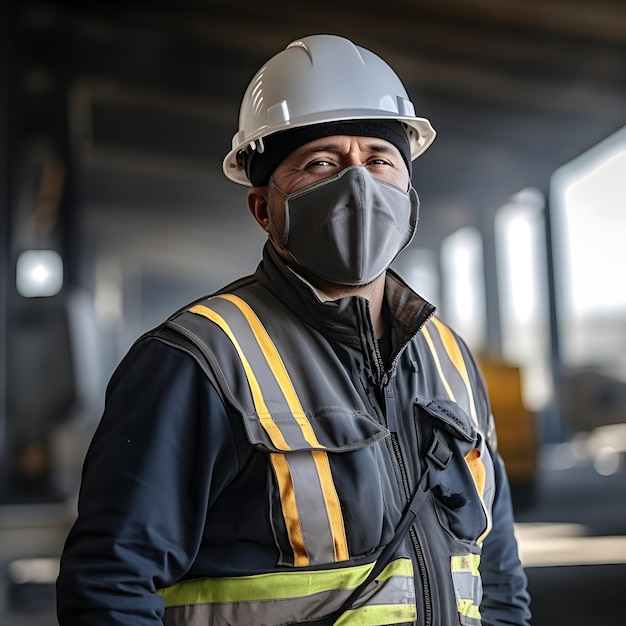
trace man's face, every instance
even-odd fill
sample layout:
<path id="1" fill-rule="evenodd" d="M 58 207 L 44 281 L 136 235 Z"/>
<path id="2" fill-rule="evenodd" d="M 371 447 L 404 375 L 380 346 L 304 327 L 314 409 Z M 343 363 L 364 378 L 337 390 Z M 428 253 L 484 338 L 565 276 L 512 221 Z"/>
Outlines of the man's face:
<path id="1" fill-rule="evenodd" d="M 272 175 L 273 182 L 286 194 L 290 194 L 312 184 L 335 175 L 347 167 L 358 165 L 366 167 L 370 174 L 405 191 L 410 187 L 409 172 L 399 151 L 391 142 L 377 138 L 340 135 L 320 138 L 300 146 L 281 162 Z M 282 241 L 285 219 L 284 208 L 285 204 L 284 197 L 271 183 L 266 189 L 268 222 L 266 229 L 275 245 Z"/>

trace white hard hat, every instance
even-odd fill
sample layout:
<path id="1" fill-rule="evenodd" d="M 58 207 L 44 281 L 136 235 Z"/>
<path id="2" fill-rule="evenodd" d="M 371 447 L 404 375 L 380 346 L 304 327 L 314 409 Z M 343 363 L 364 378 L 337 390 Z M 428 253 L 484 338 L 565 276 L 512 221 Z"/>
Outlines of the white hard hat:
<path id="1" fill-rule="evenodd" d="M 390 66 L 378 56 L 342 37 L 331 35 L 313 35 L 292 42 L 285 49 L 274 56 L 256 73 L 245 92 L 240 108 L 239 131 L 233 136 L 232 147 L 223 162 L 223 171 L 228 178 L 240 184 L 250 185 L 245 169 L 245 154 L 251 151 L 264 151 L 263 138 L 276 132 L 298 127 L 342 120 L 377 119 L 397 120 L 404 123 L 409 139 L 412 159 L 416 158 L 426 150 L 435 138 L 435 132 L 428 119 L 416 117 L 414 107 L 400 79 Z"/>

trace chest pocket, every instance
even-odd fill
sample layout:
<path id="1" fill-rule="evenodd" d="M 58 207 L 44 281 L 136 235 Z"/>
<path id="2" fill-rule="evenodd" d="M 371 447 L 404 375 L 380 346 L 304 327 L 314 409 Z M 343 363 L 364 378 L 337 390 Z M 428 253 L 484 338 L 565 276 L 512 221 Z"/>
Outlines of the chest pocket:
<path id="1" fill-rule="evenodd" d="M 469 374 L 474 370 L 469 365 L 463 350 L 454 333 L 438 319 L 434 317 L 423 328 L 423 338 L 432 356 L 431 368 L 438 373 L 440 387 L 437 401 L 417 400 L 416 404 L 428 418 L 424 424 L 430 423 L 432 432 L 421 441 L 431 442 L 432 437 L 445 438 L 452 453 L 447 466 L 433 472 L 433 479 L 440 481 L 432 485 L 437 498 L 440 516 L 454 536 L 481 544 L 491 529 L 491 511 L 495 494 L 495 483 L 493 463 L 486 439 L 479 423 L 475 389 L 476 380 Z M 487 421 L 483 415 L 482 424 Z"/>
<path id="2" fill-rule="evenodd" d="M 190 312 L 208 319 L 221 328 L 231 342 L 240 362 L 243 373 L 237 387 L 240 392 L 229 394 L 232 401 L 237 402 L 250 444 L 268 455 L 271 474 L 269 478 L 271 519 L 281 564 L 301 567 L 342 562 L 372 552 L 393 536 L 393 523 L 387 516 L 383 494 L 388 493 L 388 486 L 371 481 L 366 485 L 357 485 L 357 478 L 383 462 L 377 442 L 389 435 L 388 431 L 364 411 L 333 399 L 332 392 L 328 393 L 324 403 L 312 401 L 308 393 L 305 409 L 281 355 L 262 323 L 247 303 L 233 294 L 223 294 L 190 308 Z M 233 385 L 226 375 L 224 385 Z M 245 386 L 250 393 L 241 393 Z M 310 355 L 297 355 L 301 359 Z"/>
<path id="3" fill-rule="evenodd" d="M 458 404 L 444 400 L 435 401 L 417 400 L 415 407 L 417 424 L 424 447 L 422 451 L 430 468 L 429 488 L 433 493 L 440 522 L 455 538 L 463 542 L 481 543 L 489 528 L 490 516 L 485 500 L 485 494 L 492 471 L 491 460 L 481 436 L 474 426 L 472 421 Z"/>

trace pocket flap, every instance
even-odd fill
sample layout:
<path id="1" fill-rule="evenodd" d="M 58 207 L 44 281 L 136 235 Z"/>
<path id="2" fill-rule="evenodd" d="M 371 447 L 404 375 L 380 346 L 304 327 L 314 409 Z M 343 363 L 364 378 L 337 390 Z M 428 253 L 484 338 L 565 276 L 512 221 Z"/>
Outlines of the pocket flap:
<path id="1" fill-rule="evenodd" d="M 448 400 L 431 400 L 417 398 L 416 405 L 422 408 L 433 418 L 438 422 L 438 424 L 455 437 L 463 439 L 469 442 L 475 442 L 477 439 L 477 432 L 471 419 L 459 404 Z"/>
<path id="2" fill-rule="evenodd" d="M 268 452 L 280 452 L 284 453 L 307 450 L 322 450 L 330 452 L 345 452 L 365 447 L 388 436 L 390 432 L 372 417 L 364 412 L 331 406 L 318 409 L 314 412 L 295 414 L 288 411 L 276 411 L 271 414 L 260 415 L 256 413 L 246 415 L 244 421 L 246 431 L 250 442 L 253 446 Z"/>

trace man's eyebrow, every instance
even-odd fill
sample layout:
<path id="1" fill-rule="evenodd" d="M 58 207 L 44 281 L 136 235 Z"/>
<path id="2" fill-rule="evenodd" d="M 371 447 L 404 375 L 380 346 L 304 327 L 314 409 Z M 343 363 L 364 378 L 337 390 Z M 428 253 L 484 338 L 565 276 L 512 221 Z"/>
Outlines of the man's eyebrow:
<path id="1" fill-rule="evenodd" d="M 306 157 L 311 156 L 321 152 L 336 152 L 340 150 L 339 144 L 335 143 L 330 143 L 328 144 L 324 144 L 312 147 L 308 147 L 302 148 L 301 152 L 299 152 L 299 156 Z"/>
<path id="2" fill-rule="evenodd" d="M 301 149 L 303 150 L 298 154 L 303 158 L 309 157 L 322 152 L 337 152 L 341 150 L 340 144 L 336 143 L 329 143 Z M 395 146 L 386 142 L 378 142 L 374 137 L 371 143 L 367 143 L 367 149 L 374 152 L 378 152 L 384 154 L 396 154 L 399 152 Z"/>
<path id="3" fill-rule="evenodd" d="M 372 143 L 367 145 L 368 149 L 385 154 L 391 153 L 394 154 L 399 154 L 399 150 L 393 145 L 387 142 L 383 143 Z"/>

